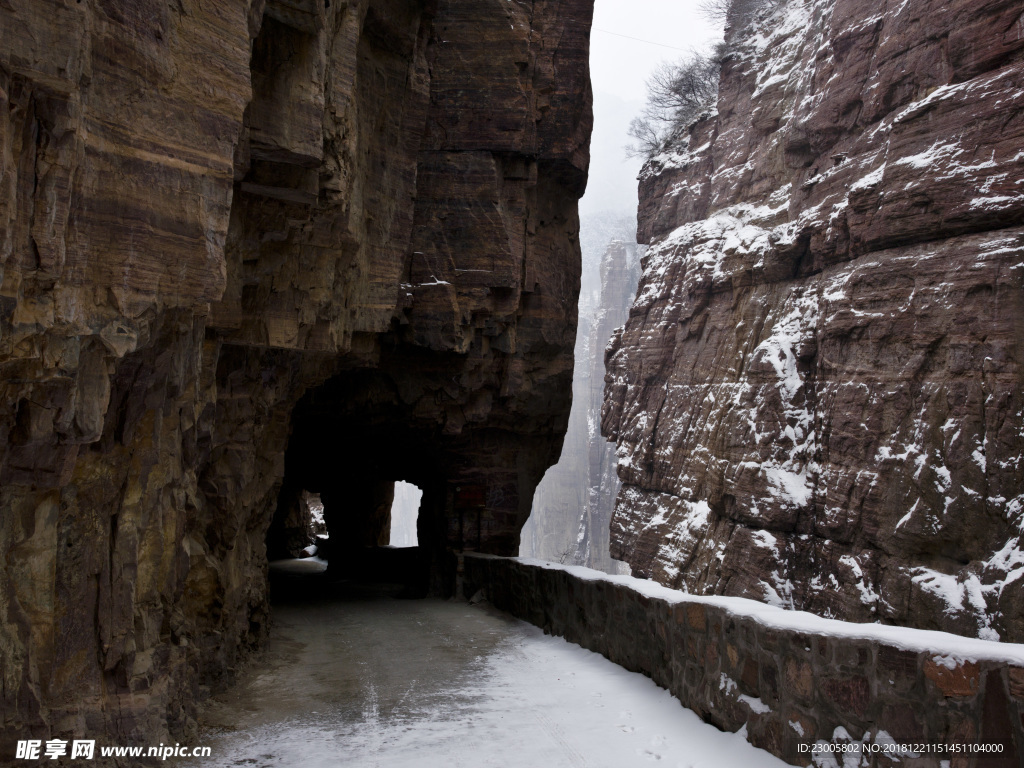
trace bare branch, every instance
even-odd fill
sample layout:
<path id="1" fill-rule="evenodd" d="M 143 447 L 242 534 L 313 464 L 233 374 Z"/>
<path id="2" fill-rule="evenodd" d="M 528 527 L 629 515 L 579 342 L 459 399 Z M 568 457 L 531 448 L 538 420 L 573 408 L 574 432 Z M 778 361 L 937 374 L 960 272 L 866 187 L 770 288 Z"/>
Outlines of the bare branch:
<path id="1" fill-rule="evenodd" d="M 712 22 L 726 24 L 733 27 L 742 29 L 751 21 L 762 7 L 768 7 L 775 9 L 783 0 L 702 0 L 699 6 L 700 13 Z"/>
<path id="2" fill-rule="evenodd" d="M 713 105 L 717 97 L 721 56 L 720 52 L 710 57 L 695 53 L 674 64 L 662 64 L 652 73 L 647 82 L 648 92 L 647 102 L 640 116 L 632 121 L 628 134 L 637 141 L 626 148 L 627 154 L 634 157 L 651 157 L 665 150 L 670 139 L 696 120 Z"/>

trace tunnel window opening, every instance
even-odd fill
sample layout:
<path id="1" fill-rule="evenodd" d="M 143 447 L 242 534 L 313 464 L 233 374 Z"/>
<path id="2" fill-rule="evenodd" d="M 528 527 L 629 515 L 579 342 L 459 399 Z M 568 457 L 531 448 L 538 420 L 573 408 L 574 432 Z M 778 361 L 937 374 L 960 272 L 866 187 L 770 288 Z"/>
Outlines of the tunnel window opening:
<path id="1" fill-rule="evenodd" d="M 397 481 L 394 488 L 394 498 L 391 510 L 390 538 L 389 545 L 396 548 L 418 547 L 417 523 L 423 491 L 415 485 L 404 481 Z"/>
<path id="2" fill-rule="evenodd" d="M 283 494 L 277 511 L 267 533 L 267 556 L 270 561 L 290 559 L 300 559 L 321 556 L 326 549 L 328 534 L 324 512 L 324 505 L 319 494 L 303 490 L 294 489 Z"/>
<path id="3" fill-rule="evenodd" d="M 291 487 L 284 492 L 277 511 L 267 533 L 267 557 L 271 574 L 276 574 L 275 578 L 287 579 L 322 574 L 327 568 L 328 533 L 324 512 L 324 505 L 319 494 Z M 281 595 L 281 584 L 272 590 L 272 600 Z"/>
<path id="4" fill-rule="evenodd" d="M 324 546 L 325 542 L 329 539 L 329 535 L 324 516 L 324 506 L 319 494 L 303 491 L 301 498 L 301 502 L 308 511 L 308 530 L 312 543 L 304 549 L 304 555 L 309 556 L 315 556 Z"/>

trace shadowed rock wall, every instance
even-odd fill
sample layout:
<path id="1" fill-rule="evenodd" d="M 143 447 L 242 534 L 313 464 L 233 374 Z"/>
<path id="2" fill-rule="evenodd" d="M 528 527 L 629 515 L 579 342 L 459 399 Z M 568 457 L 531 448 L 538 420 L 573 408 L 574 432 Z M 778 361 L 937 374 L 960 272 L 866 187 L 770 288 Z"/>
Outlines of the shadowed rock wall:
<path id="1" fill-rule="evenodd" d="M 388 464 L 395 445 L 414 445 L 431 459 L 432 515 L 424 516 L 433 556 L 468 542 L 456 536 L 465 513 L 475 515 L 473 548 L 512 553 L 537 479 L 557 456 L 568 413 L 579 272 L 576 201 L 585 187 L 590 120 L 587 56 L 591 2 L 428 0 L 81 3 L 44 0 L 0 7 L 0 578 L 0 755 L 18 738 L 107 736 L 111 743 L 155 743 L 194 734 L 193 704 L 263 637 L 267 624 L 265 536 L 273 515 L 304 491 L 323 491 L 333 541 L 360 541 L 381 531 L 376 502 L 409 473 Z M 346 448 L 314 467 L 292 435 Z M 340 414 L 330 405 L 340 391 L 352 405 Z M 360 442 L 361 430 L 382 428 L 371 443 Z"/>
<path id="2" fill-rule="evenodd" d="M 625 330 L 612 340 L 602 430 L 619 444 L 622 487 L 612 527 L 612 556 L 629 561 L 634 573 L 701 594 L 737 595 L 853 621 L 881 621 L 1019 642 L 1024 640 L 1024 380 L 1024 153 L 1024 19 L 1019 1 L 867 2 L 860 0 L 790 0 L 766 4 L 752 26 L 730 28 L 717 113 L 693 125 L 680 147 L 648 163 L 641 181 L 640 234 L 648 249 L 638 295 Z"/>

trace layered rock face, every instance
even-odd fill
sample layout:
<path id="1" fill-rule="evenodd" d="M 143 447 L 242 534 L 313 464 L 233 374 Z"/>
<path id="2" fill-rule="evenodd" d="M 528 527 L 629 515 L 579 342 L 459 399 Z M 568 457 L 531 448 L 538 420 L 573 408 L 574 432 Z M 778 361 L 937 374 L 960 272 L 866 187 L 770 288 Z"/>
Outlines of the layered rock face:
<path id="1" fill-rule="evenodd" d="M 612 560 L 609 553 L 609 526 L 619 486 L 614 445 L 600 436 L 599 424 L 605 374 L 604 349 L 614 329 L 623 323 L 634 296 L 639 275 L 639 250 L 635 242 L 633 220 L 608 215 L 583 220 L 583 270 L 573 382 L 573 403 L 559 461 L 545 475 L 534 496 L 531 516 L 522 534 L 521 555 L 594 567 L 614 574 L 622 570 L 624 564 Z"/>
<path id="2" fill-rule="evenodd" d="M 585 185 L 590 116 L 587 64 L 590 1 L 409 0 L 83 3 L 48 0 L 0 7 L 0 563 L 0 750 L 17 738 L 109 736 L 112 743 L 154 743 L 190 733 L 195 703 L 267 630 L 265 535 L 275 514 L 286 516 L 304 492 L 321 492 L 332 540 L 340 553 L 380 540 L 388 525 L 380 510 L 396 479 L 412 479 L 426 491 L 420 524 L 438 590 L 447 588 L 450 547 L 512 554 L 537 481 L 557 455 L 567 419 L 579 273 L 576 202 Z"/>
<path id="3" fill-rule="evenodd" d="M 621 491 L 612 527 L 612 555 L 628 561 L 635 572 L 693 592 L 742 596 L 852 621 L 879 621 L 1024 642 L 1024 360 L 1024 19 L 1019 1 L 869 2 L 862 0 L 790 0 L 766 4 L 751 25 L 729 29 L 717 112 L 694 125 L 677 151 L 649 162 L 641 183 L 640 233 L 649 248 L 638 294 L 625 329 L 612 340 L 602 430 L 619 443 Z"/>

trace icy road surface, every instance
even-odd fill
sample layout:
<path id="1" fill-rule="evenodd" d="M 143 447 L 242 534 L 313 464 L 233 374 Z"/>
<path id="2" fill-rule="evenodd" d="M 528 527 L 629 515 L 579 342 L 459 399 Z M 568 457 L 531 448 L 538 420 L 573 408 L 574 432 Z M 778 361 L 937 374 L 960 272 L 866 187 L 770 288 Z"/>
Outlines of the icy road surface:
<path id="1" fill-rule="evenodd" d="M 212 747 L 213 758 L 201 760 L 202 766 L 298 767 L 379 766 L 383 768 L 465 767 L 538 768 L 553 766 L 625 768 L 648 765 L 688 768 L 751 768 L 785 766 L 780 760 L 706 724 L 645 677 L 624 670 L 600 656 L 485 607 L 435 600 L 400 600 L 349 587 L 347 596 L 330 599 L 307 596 L 304 601 L 274 606 L 274 625 L 265 655 L 206 710 L 201 745 Z"/>

